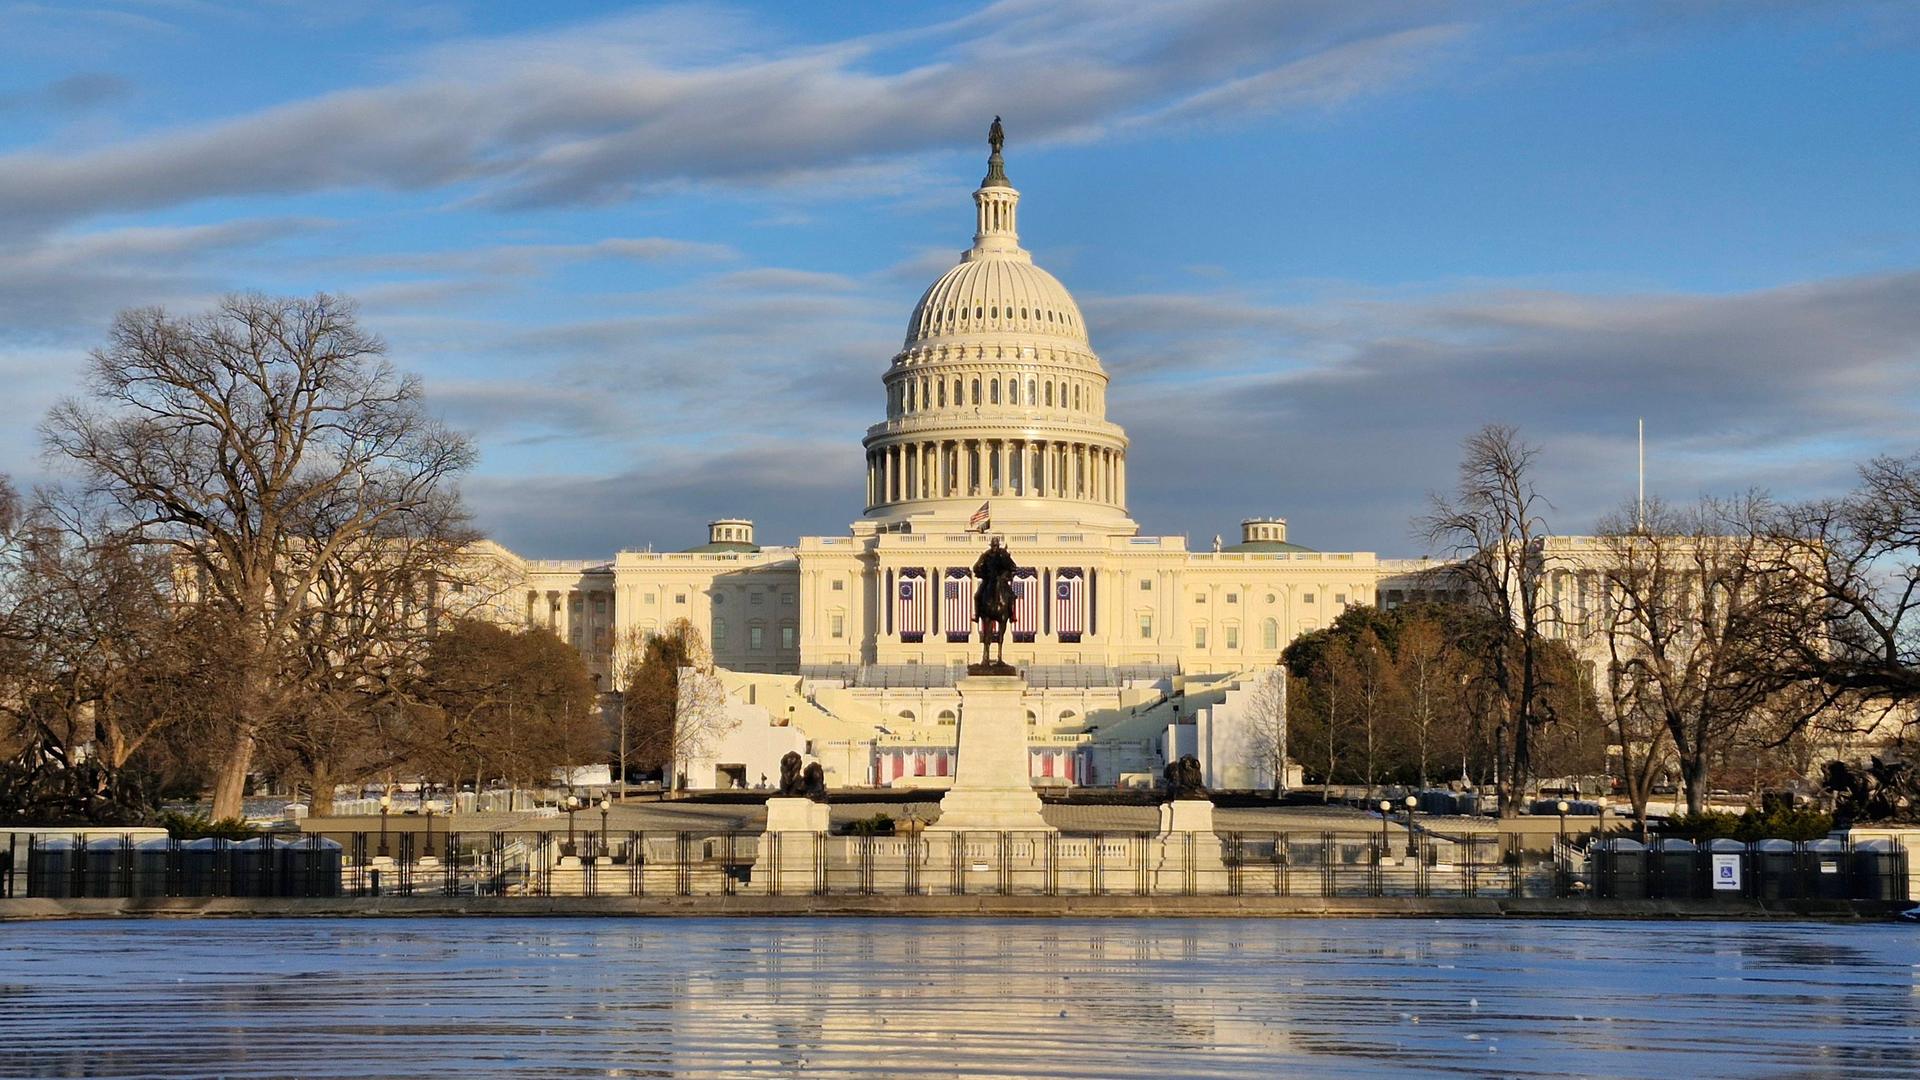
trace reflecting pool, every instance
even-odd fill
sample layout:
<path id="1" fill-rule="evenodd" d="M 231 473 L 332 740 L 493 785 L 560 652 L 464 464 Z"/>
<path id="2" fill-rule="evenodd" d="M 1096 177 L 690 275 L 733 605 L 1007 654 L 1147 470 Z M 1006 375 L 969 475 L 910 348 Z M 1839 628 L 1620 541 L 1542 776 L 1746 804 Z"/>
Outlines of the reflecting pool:
<path id="1" fill-rule="evenodd" d="M 185 1077 L 1042 1076 L 1046 1077 L 1341 1076 L 1913 1077 L 1920 1074 L 1920 929 L 1894 924 L 1346 920 L 636 919 L 473 919 L 74 922 L 0 925 L 0 1076 Z"/>

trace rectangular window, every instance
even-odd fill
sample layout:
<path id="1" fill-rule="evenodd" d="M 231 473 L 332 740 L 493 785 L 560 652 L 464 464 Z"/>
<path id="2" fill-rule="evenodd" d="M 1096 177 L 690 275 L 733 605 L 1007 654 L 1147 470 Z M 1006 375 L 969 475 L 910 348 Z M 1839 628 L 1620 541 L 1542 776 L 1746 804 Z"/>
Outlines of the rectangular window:
<path id="1" fill-rule="evenodd" d="M 1315 594 L 1310 592 L 1303 595 L 1303 604 L 1315 604 Z"/>
<path id="2" fill-rule="evenodd" d="M 1207 628 L 1204 626 L 1196 626 L 1194 634 L 1194 642 L 1195 648 L 1202 649 L 1207 648 Z"/>
<path id="3" fill-rule="evenodd" d="M 596 595 L 594 599 L 594 612 L 599 615 L 605 615 L 607 608 L 607 601 L 605 595 Z"/>
<path id="4" fill-rule="evenodd" d="M 1151 640 L 1153 636 L 1153 631 L 1152 616 L 1144 614 L 1139 616 L 1139 625 L 1140 637 L 1144 640 Z"/>
<path id="5" fill-rule="evenodd" d="M 836 639 L 841 639 L 844 635 L 844 616 L 839 614 L 835 614 L 831 616 L 831 636 Z"/>
<path id="6" fill-rule="evenodd" d="M 1224 629 L 1224 641 L 1225 647 L 1229 650 L 1235 650 L 1239 648 L 1238 639 L 1238 631 L 1237 627 L 1229 626 Z"/>
<path id="7" fill-rule="evenodd" d="M 713 627 L 713 641 L 716 646 L 724 646 L 727 639 L 727 623 L 723 620 L 715 620 Z"/>
<path id="8" fill-rule="evenodd" d="M 759 650 L 763 647 L 764 633 L 763 627 L 754 626 L 749 628 L 749 645 L 752 650 Z"/>
<path id="9" fill-rule="evenodd" d="M 1150 579 L 1142 579 L 1140 582 L 1140 587 L 1141 591 L 1150 591 L 1152 587 L 1152 583 Z"/>
<path id="10" fill-rule="evenodd" d="M 844 591 L 845 582 L 842 580 L 834 580 L 831 584 L 831 590 L 837 592 Z"/>
<path id="11" fill-rule="evenodd" d="M 1196 594 L 1194 600 L 1195 605 L 1205 605 L 1207 602 L 1207 597 L 1203 594 Z"/>
<path id="12" fill-rule="evenodd" d="M 795 602 L 795 598 L 793 593 L 781 593 L 781 602 L 783 606 L 793 606 Z"/>
<path id="13" fill-rule="evenodd" d="M 1238 600 L 1238 593 L 1228 593 L 1225 597 L 1225 603 L 1232 605 L 1236 605 Z"/>
<path id="14" fill-rule="evenodd" d="M 763 595 L 757 592 L 750 594 L 750 604 L 753 606 L 761 606 L 764 601 Z"/>
<path id="15" fill-rule="evenodd" d="M 650 592 L 644 595 L 644 604 L 652 605 L 656 603 L 656 596 Z"/>
<path id="16" fill-rule="evenodd" d="M 1334 598 L 1334 603 L 1338 605 L 1345 605 L 1347 601 L 1347 596 L 1343 593 L 1339 594 L 1336 594 Z"/>
<path id="17" fill-rule="evenodd" d="M 796 647 L 797 641 L 797 632 L 794 626 L 781 626 L 781 645 L 783 649 L 792 649 Z"/>

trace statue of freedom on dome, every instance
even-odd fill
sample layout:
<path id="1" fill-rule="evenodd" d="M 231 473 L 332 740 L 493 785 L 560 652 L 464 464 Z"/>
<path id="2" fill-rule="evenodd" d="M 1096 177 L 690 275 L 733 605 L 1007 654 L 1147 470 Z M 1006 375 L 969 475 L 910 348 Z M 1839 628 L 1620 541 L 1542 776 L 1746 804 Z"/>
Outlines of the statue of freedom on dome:
<path id="1" fill-rule="evenodd" d="M 1005 138 L 1000 116 L 996 115 L 990 127 L 988 140 L 993 154 L 1000 154 L 1004 145 Z"/>
<path id="2" fill-rule="evenodd" d="M 1013 613 L 1015 600 L 1012 582 L 1017 566 L 1008 550 L 996 536 L 973 567 L 973 575 L 978 583 L 975 596 L 975 619 L 979 623 L 983 649 L 982 663 L 969 666 L 969 674 L 1015 674 L 1016 670 L 1004 662 L 1004 637 Z M 999 646 L 999 655 L 996 659 L 992 653 L 994 646 Z"/>

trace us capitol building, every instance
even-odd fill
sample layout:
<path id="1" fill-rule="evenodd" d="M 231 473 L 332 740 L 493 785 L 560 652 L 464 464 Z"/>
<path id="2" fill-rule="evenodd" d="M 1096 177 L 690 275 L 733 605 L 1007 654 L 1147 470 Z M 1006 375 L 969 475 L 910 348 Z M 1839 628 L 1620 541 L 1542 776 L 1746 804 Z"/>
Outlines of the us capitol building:
<path id="1" fill-rule="evenodd" d="M 1254 686 L 1272 677 L 1282 649 L 1298 634 L 1327 624 L 1348 605 L 1409 598 L 1415 568 L 1363 552 L 1325 553 L 1291 542 L 1283 517 L 1248 517 L 1238 542 L 1190 552 L 1183 537 L 1143 535 L 1128 511 L 1127 434 L 1106 416 L 1108 380 L 1074 297 L 1018 243 L 1019 192 L 1008 181 L 997 139 L 984 180 L 973 194 L 976 227 L 971 248 L 922 295 L 883 377 L 886 415 L 866 433 L 864 510 L 845 535 L 802 537 L 791 546 L 761 545 L 749 519 L 712 521 L 706 543 L 675 553 L 623 551 L 609 561 L 529 561 L 494 547 L 512 619 L 549 627 L 581 650 L 604 687 L 614 688 L 638 641 L 685 618 L 706 637 L 725 702 L 698 751 L 675 768 L 691 787 L 758 785 L 788 749 L 822 762 L 831 785 L 941 785 L 951 774 L 960 700 L 953 681 L 981 649 L 972 621 L 972 565 L 996 534 L 1021 562 L 1005 658 L 1026 672 L 1032 775 L 1037 783 L 1112 785 L 1158 769 L 1171 754 L 1198 753 L 1212 787 L 1265 787 L 1273 778 L 1252 746 Z"/>

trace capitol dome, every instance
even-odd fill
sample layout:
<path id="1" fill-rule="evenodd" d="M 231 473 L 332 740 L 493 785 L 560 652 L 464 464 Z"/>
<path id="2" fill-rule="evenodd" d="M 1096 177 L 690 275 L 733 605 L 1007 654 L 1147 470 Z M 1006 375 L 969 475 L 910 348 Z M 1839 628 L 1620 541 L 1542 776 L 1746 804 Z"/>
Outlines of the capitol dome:
<path id="1" fill-rule="evenodd" d="M 905 340 L 883 379 L 887 392 L 887 420 L 869 429 L 866 439 L 868 489 L 865 516 L 890 528 L 964 528 L 985 500 L 993 527 L 1055 527 L 1127 534 L 1138 531 L 1125 512 L 1125 434 L 1104 416 L 1108 377 L 1092 348 L 1080 309 L 1061 281 L 1038 266 L 1018 242 L 1017 217 L 1020 194 L 1008 181 L 997 141 L 984 180 L 974 193 L 976 228 L 972 246 L 922 294 L 909 321 Z"/>
<path id="2" fill-rule="evenodd" d="M 1080 311 L 1065 287 L 1051 274 L 1027 261 L 1008 258 L 966 259 L 945 273 L 928 288 L 915 308 L 906 336 L 907 345 L 972 334 L 1000 333 L 1060 337 L 1084 346 L 1089 343 Z"/>

